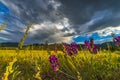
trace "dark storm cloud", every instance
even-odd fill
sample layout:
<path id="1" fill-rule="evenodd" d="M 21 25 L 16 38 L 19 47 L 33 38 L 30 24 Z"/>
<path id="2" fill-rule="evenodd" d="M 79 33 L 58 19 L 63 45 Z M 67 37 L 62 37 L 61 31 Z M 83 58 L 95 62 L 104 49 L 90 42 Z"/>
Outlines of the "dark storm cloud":
<path id="1" fill-rule="evenodd" d="M 42 27 L 35 30 L 33 29 L 30 30 L 30 34 L 28 36 L 28 40 L 27 38 L 28 42 L 27 43 L 31 42 L 34 41 L 32 42 L 37 41 L 39 44 L 39 42 L 43 42 L 48 41 L 51 43 L 56 42 L 63 42 L 70 41 L 71 37 L 72 36 L 65 36 L 66 34 L 60 30 L 58 28 L 57 30 L 56 23 L 52 24 L 54 23 L 49 23 L 51 24 L 47 25 L 47 28 L 45 24 L 47 23 L 43 23 L 43 24 L 36 25 L 33 27 L 39 27 L 37 26 Z M 29 38 L 34 38 L 32 40 Z M 67 34 L 69 34 L 68 32 Z"/>
<path id="2" fill-rule="evenodd" d="M 54 0 L 57 1 L 59 3 L 61 3 L 61 5 L 57 11 L 55 13 L 55 10 L 53 6 L 55 5 L 51 4 L 50 5 L 50 1 L 53 1 L 51 0 L 19 0 L 21 1 L 13 0 L 0 0 L 9 7 L 14 13 L 14 14 L 23 20 L 30 23 L 30 22 L 34 22 L 39 23 L 45 20 L 47 20 L 56 21 L 61 14 L 65 14 L 63 15 L 65 16 L 69 19 L 72 24 L 73 25 L 80 25 L 84 24 L 89 21 L 90 21 L 93 16 L 94 16 L 96 12 L 101 11 L 108 10 L 106 9 L 111 9 L 113 13 L 113 15 L 109 16 L 110 18 L 111 16 L 110 21 L 108 18 L 107 22 L 108 24 L 115 20 L 114 15 L 115 17 L 115 14 L 120 13 L 120 1 L 118 0 L 73 0 L 75 1 L 71 0 Z M 104 18 L 102 22 L 100 22 L 102 26 L 103 24 L 104 26 Z M 94 26 L 98 27 L 99 27 L 99 25 L 97 26 L 97 24 Z M 58 12 L 59 16 L 58 14 L 57 16 L 57 12 L 58 10 Z M 74 26 L 75 28 L 79 28 L 75 26 Z M 60 14 L 59 13 L 60 11 L 62 13 Z"/>
<path id="3" fill-rule="evenodd" d="M 0 1 L 8 7 L 12 12 L 12 13 L 20 19 L 28 23 L 35 22 L 33 23 L 38 23 L 44 21 L 44 20 L 48 20 L 55 21 L 57 17 L 56 14 L 57 13 L 54 13 L 55 8 L 60 5 L 56 5 L 58 3 L 56 1 L 56 4 L 53 2 L 51 1 L 53 0 L 18 0 L 20 1 L 16 0 L 0 0 Z"/>
<path id="4" fill-rule="evenodd" d="M 74 33 L 68 33 L 63 36 L 66 37 L 76 35 L 76 33 L 72 32 Z"/>
<path id="5" fill-rule="evenodd" d="M 119 25 L 120 25 L 120 18 L 119 17 L 117 18 L 113 18 L 105 20 L 103 20 L 99 22 L 98 22 L 95 24 L 89 27 L 89 31 L 99 30 L 100 29 L 111 26 L 116 27 Z M 92 28 L 91 29 L 91 27 L 92 27 Z"/>
<path id="6" fill-rule="evenodd" d="M 21 25 L 19 24 L 20 22 L 18 22 L 15 20 L 10 18 L 10 16 L 6 17 L 8 18 L 7 20 L 10 24 L 8 25 L 13 27 L 9 27 L 15 32 L 12 32 L 14 35 L 15 36 L 17 34 L 20 34 L 18 30 L 21 27 L 21 30 L 25 29 L 27 27 L 23 25 L 26 24 L 24 25 L 29 24 L 32 22 L 36 24 L 41 24 L 45 22 L 49 22 L 55 26 L 55 27 L 51 29 L 51 26 L 46 29 L 43 28 L 41 32 L 41 29 L 35 30 L 36 34 L 33 34 L 35 35 L 29 37 L 28 35 L 28 38 L 32 38 L 27 41 L 29 42 L 35 39 L 41 41 L 39 40 L 43 41 L 47 39 L 49 39 L 51 43 L 52 42 L 53 42 L 57 40 L 56 35 L 53 34 L 57 34 L 56 33 L 54 30 L 54 29 L 61 33 L 58 29 L 55 29 L 56 21 L 57 23 L 60 19 L 61 18 L 57 16 L 58 11 L 57 13 L 57 9 L 60 5 L 60 3 L 56 1 L 52 0 L 19 0 L 21 1 L 14 0 L 8 1 L 10 0 L 0 0 L 0 1 L 10 9 L 12 16 L 13 14 L 12 18 L 15 17 L 15 19 L 17 18 L 21 21 L 22 21 Z M 61 37 L 64 35 L 59 35 L 57 36 Z M 45 25 L 46 28 L 49 25 Z M 21 38 L 21 35 L 23 35 L 22 33 L 19 37 Z M 36 27 L 40 27 L 42 26 L 38 26 Z M 8 31 L 8 32 L 12 33 L 10 32 L 12 31 Z M 11 28 L 14 27 L 15 29 Z M 50 36 L 53 35 L 54 35 L 55 36 Z M 58 39 L 60 40 L 59 37 Z M 16 29 L 17 27 L 17 31 Z M 17 33 L 15 34 L 13 33 Z"/>
<path id="7" fill-rule="evenodd" d="M 120 17 L 116 17 L 120 12 L 120 0 L 73 0 L 75 1 L 71 0 L 58 0 L 62 3 L 62 7 L 60 7 L 60 9 L 64 14 L 68 19 L 69 17 L 69 19 L 73 25 L 73 27 L 77 30 L 75 31 L 80 32 L 80 30 L 78 30 L 78 27 L 82 27 L 80 26 L 83 25 L 92 20 L 92 17 L 96 15 L 95 14 L 98 12 L 101 12 L 102 15 L 102 12 L 106 11 L 104 10 L 110 10 L 111 13 L 112 11 L 112 13 L 110 16 L 106 17 L 105 17 L 99 21 L 89 26 L 86 31 L 93 31 L 97 29 L 102 29 L 109 26 L 118 26 L 120 23 Z M 109 14 L 109 11 L 108 12 L 108 13 L 104 14 L 107 16 Z M 99 18 L 99 15 L 98 16 Z M 84 27 L 85 29 L 85 26 Z"/>

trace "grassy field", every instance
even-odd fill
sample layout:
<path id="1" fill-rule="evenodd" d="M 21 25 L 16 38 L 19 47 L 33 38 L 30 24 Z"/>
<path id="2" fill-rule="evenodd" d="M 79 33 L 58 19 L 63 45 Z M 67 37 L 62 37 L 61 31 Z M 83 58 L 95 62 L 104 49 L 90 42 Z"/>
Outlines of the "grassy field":
<path id="1" fill-rule="evenodd" d="M 51 51 L 51 53 L 47 53 L 47 51 L 33 50 L 21 50 L 17 56 L 15 55 L 17 54 L 15 50 L 0 50 L 0 80 L 119 80 L 120 78 L 120 58 L 119 51 L 114 52 L 104 51 L 99 51 L 99 53 L 97 54 L 92 54 L 86 51 L 79 51 L 78 54 L 72 57 L 64 54 L 63 52 L 59 51 L 56 53 L 53 52 L 55 51 Z M 59 70 L 55 72 L 52 69 L 49 62 L 49 56 L 53 54 L 56 55 L 58 57 L 59 63 Z"/>

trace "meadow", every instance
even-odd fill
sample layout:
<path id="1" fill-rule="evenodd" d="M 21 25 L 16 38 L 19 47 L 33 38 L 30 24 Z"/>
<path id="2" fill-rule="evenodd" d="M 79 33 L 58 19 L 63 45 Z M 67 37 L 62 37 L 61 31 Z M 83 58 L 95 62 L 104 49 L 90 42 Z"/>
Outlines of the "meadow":
<path id="1" fill-rule="evenodd" d="M 93 39 L 90 40 L 90 43 L 89 41 L 85 41 L 84 47 L 81 47 L 81 51 L 80 48 L 79 50 L 76 43 L 66 44 L 68 43 L 63 43 L 62 46 L 61 50 L 57 50 L 57 48 L 54 49 L 56 50 L 50 49 L 49 48 L 48 44 L 45 49 L 37 50 L 31 49 L 28 45 L 28 48 L 24 49 L 23 48 L 24 42 L 28 34 L 28 32 L 32 24 L 28 26 L 25 33 L 23 37 L 19 43 L 18 47 L 16 47 L 13 51 L 12 49 L 10 50 L 6 48 L 7 49 L 2 49 L 2 47 L 1 46 L 0 55 L 0 80 L 119 80 L 120 78 L 120 51 L 119 49 L 112 51 L 110 49 L 108 44 L 108 50 L 102 49 L 104 50 L 99 49 L 98 51 L 96 44 L 95 46 Z M 120 37 L 119 40 L 116 42 L 120 42 Z"/>
<path id="2" fill-rule="evenodd" d="M 64 55 L 64 54 L 61 50 L 56 53 L 53 51 L 52 50 L 49 54 L 47 51 L 43 50 L 44 51 L 38 50 L 21 50 L 17 56 L 16 58 L 16 50 L 0 50 L 0 80 L 119 80 L 120 78 L 120 55 L 117 53 L 120 51 L 112 53 L 106 51 L 102 52 L 101 50 L 98 54 L 92 54 L 87 51 L 79 51 L 77 55 L 70 57 L 72 56 Z M 49 60 L 49 56 L 51 55 L 55 55 L 58 57 L 59 61 L 59 70 L 55 72 L 50 65 Z"/>

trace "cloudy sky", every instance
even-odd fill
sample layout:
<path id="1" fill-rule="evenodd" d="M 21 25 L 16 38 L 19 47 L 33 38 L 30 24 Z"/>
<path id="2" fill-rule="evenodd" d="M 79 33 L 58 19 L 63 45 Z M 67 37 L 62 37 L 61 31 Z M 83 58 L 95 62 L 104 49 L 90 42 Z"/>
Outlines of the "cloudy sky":
<path id="1" fill-rule="evenodd" d="M 33 27 L 30 29 L 29 34 L 25 42 L 26 44 L 37 43 L 41 43 L 46 41 L 46 40 L 51 43 L 56 42 L 71 42 L 73 41 L 81 43 L 85 40 L 90 39 L 88 38 L 93 37 L 96 43 L 101 43 L 106 41 L 110 41 L 112 40 L 111 33 L 115 33 L 117 37 L 120 33 L 120 0 L 0 0 L 0 24 L 7 23 L 7 25 L 6 29 L 1 31 L 0 34 L 0 42 L 19 42 L 23 35 L 27 27 L 30 23 L 34 23 Z"/>

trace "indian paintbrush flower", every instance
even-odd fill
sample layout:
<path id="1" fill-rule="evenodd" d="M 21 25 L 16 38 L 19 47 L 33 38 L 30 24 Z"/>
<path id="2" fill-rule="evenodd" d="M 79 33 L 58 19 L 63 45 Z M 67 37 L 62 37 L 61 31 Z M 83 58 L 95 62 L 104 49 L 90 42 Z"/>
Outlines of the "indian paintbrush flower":
<path id="1" fill-rule="evenodd" d="M 78 48 L 78 45 L 74 42 L 72 42 L 71 45 L 72 47 L 77 48 Z"/>
<path id="2" fill-rule="evenodd" d="M 98 47 L 97 49 L 97 45 L 94 44 L 94 46 L 92 50 L 93 53 L 97 53 Z"/>
<path id="3" fill-rule="evenodd" d="M 78 52 L 78 45 L 74 42 L 73 42 L 70 44 L 63 43 L 63 46 L 65 51 L 64 52 L 69 55 L 71 56 L 77 54 Z"/>
<path id="4" fill-rule="evenodd" d="M 94 44 L 94 41 L 92 37 L 90 40 L 91 41 L 85 40 L 84 43 L 84 47 L 87 51 L 88 50 L 93 53 L 97 53 L 97 48 L 98 50 L 97 45 Z"/>
<path id="5" fill-rule="evenodd" d="M 84 42 L 84 48 L 88 50 L 90 50 L 90 42 L 86 40 Z"/>
<path id="6" fill-rule="evenodd" d="M 53 69 L 54 72 L 55 70 L 55 72 L 59 70 L 59 64 L 58 59 L 55 55 L 52 55 L 49 57 L 49 61 Z"/>

